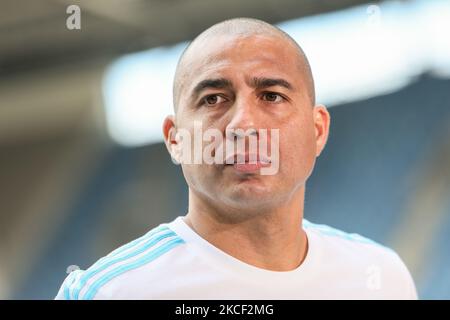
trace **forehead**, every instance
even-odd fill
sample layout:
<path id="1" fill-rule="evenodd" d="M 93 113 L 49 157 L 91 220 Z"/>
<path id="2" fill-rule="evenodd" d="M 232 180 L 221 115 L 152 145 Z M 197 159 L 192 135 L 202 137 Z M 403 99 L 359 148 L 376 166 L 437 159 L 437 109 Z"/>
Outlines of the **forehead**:
<path id="1" fill-rule="evenodd" d="M 279 36 L 266 36 L 262 35 L 242 36 L 234 36 L 220 35 L 199 41 L 190 51 L 187 60 L 185 74 L 184 78 L 187 89 L 195 86 L 196 82 L 203 80 L 205 78 L 215 76 L 226 76 L 227 72 L 234 74 L 252 73 L 245 76 L 271 75 L 269 74 L 291 78 L 291 81 L 295 81 L 299 74 L 300 54 L 291 43 L 285 39 Z"/>

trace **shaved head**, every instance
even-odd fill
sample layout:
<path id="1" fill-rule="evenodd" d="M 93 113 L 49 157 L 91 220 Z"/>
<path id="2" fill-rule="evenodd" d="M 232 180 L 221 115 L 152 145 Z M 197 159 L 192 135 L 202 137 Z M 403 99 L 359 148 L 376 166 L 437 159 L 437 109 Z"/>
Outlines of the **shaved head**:
<path id="1" fill-rule="evenodd" d="M 183 90 L 191 77 L 192 68 L 191 67 L 199 53 L 206 47 L 213 45 L 213 40 L 219 37 L 242 38 L 261 35 L 261 36 L 278 38 L 286 42 L 286 44 L 294 48 L 297 55 L 297 67 L 299 70 L 299 75 L 305 79 L 306 88 L 305 88 L 313 106 L 315 103 L 315 92 L 313 79 L 310 65 L 306 56 L 302 49 L 294 39 L 286 33 L 277 27 L 260 20 L 249 18 L 234 18 L 216 24 L 204 31 L 193 40 L 184 50 L 178 62 L 175 74 L 173 86 L 173 101 L 175 112 L 177 112 Z"/>

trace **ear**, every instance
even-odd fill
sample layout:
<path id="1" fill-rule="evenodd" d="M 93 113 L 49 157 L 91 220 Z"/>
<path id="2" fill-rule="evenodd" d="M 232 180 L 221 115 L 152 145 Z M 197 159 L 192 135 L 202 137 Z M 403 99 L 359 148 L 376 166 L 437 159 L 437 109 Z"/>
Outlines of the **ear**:
<path id="1" fill-rule="evenodd" d="M 313 117 L 315 129 L 316 143 L 316 157 L 318 157 L 321 153 L 324 148 L 328 138 L 330 123 L 330 116 L 327 109 L 324 105 L 315 105 L 313 111 Z"/>
<path id="2" fill-rule="evenodd" d="M 176 135 L 176 130 L 175 119 L 173 115 L 168 115 L 165 119 L 163 123 L 163 133 L 166 147 L 168 151 L 171 156 L 172 160 L 175 164 L 179 164 L 177 157 L 176 146 L 177 146 Z"/>

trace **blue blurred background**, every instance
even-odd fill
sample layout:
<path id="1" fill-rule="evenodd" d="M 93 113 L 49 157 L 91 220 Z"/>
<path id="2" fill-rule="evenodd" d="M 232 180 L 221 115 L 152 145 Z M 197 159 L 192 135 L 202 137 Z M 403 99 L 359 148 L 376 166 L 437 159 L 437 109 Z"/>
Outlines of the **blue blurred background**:
<path id="1" fill-rule="evenodd" d="M 303 47 L 311 63 L 316 84 L 317 100 L 328 107 L 332 117 L 330 138 L 307 185 L 305 217 L 312 222 L 328 224 L 346 231 L 359 233 L 397 250 L 411 271 L 422 299 L 450 299 L 450 131 L 450 1 L 296 1 L 292 0 L 208 1 L 195 0 L 173 1 L 149 0 L 115 1 L 30 1 L 0 0 L 0 216 L 0 299 L 52 299 L 69 271 L 76 266 L 84 269 L 116 247 L 141 235 L 158 224 L 185 214 L 187 207 L 187 188 L 179 166 L 173 164 L 162 142 L 161 124 L 165 115 L 172 113 L 171 85 L 177 59 L 188 42 L 210 25 L 228 18 L 244 16 L 258 18 L 280 26 Z M 66 8 L 74 3 L 81 9 L 80 29 L 68 30 Z"/>

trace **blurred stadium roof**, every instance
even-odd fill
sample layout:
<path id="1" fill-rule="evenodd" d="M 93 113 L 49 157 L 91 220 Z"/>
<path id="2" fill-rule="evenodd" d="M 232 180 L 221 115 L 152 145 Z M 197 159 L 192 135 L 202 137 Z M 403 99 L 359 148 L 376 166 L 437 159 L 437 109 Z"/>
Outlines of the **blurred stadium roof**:
<path id="1" fill-rule="evenodd" d="M 359 0 L 326 1 L 308 0 L 303 1 L 287 0 L 244 1 L 239 0 L 217 1 L 189 0 L 98 0 L 94 1 L 56 0 L 27 1 L 21 0 L 2 0 L 0 14 L 0 68 L 2 76 L 20 71 L 29 72 L 33 69 L 97 57 L 112 56 L 163 45 L 169 45 L 192 38 L 210 25 L 227 18 L 239 16 L 256 17 L 274 23 L 294 18 L 332 11 L 367 2 Z M 80 5 L 82 17 L 82 32 L 69 32 L 65 27 L 66 7 L 73 4 Z"/>
<path id="2" fill-rule="evenodd" d="M 0 14 L 0 110 L 0 144 L 57 135 L 82 127 L 87 129 L 104 128 L 106 117 L 111 134 L 110 117 L 104 115 L 102 90 L 101 85 L 105 68 L 116 58 L 125 54 L 163 46 L 169 46 L 191 39 L 200 32 L 216 22 L 232 17 L 244 16 L 260 18 L 272 23 L 280 23 L 298 18 L 334 12 L 370 2 L 351 0 L 329 1 L 306 0 L 222 1 L 183 0 L 98 0 L 94 1 L 50 0 L 35 1 L 17 0 L 2 0 Z M 82 30 L 69 31 L 66 27 L 67 7 L 73 4 L 80 5 Z M 431 1 L 388 1 L 378 2 L 382 8 L 388 2 L 408 9 L 408 4 L 435 2 Z M 408 34 L 408 28 L 416 24 L 415 20 L 404 26 L 402 34 Z M 126 141 L 122 140 L 124 144 L 143 144 L 145 140 Z M 327 68 L 321 56 L 319 66 Z M 410 32 L 409 40 L 414 41 L 414 35 Z M 399 44 L 395 39 L 388 44 Z M 362 71 L 358 66 L 353 72 Z M 333 85 L 324 83 L 329 89 Z M 339 88 L 335 88 L 338 93 L 343 91 Z M 360 90 L 346 90 L 356 93 Z M 290 24 L 284 24 L 288 30 Z M 414 73 L 413 67 L 408 71 Z"/>
<path id="3" fill-rule="evenodd" d="M 379 5 L 367 4 L 327 13 L 284 21 L 276 24 L 289 34 L 303 47 L 310 62 L 315 81 L 317 102 L 329 107 L 348 102 L 356 101 L 397 91 L 412 82 L 425 72 L 440 77 L 450 77 L 450 44 L 447 33 L 450 28 L 450 1 L 433 1 L 417 0 L 408 2 L 394 1 L 383 2 Z M 113 140 L 123 145 L 132 146 L 143 145 L 163 141 L 161 124 L 166 116 L 173 113 L 172 90 L 173 77 L 177 61 L 188 42 L 184 41 L 174 46 L 162 46 L 124 56 L 113 63 L 106 74 L 105 81 L 105 108 L 108 131 Z"/>
<path id="4" fill-rule="evenodd" d="M 16 0 L 0 0 L 0 143 L 14 143 L 70 133 L 75 129 L 104 129 L 101 84 L 105 68 L 116 58 L 124 54 L 159 46 L 174 44 L 191 38 L 213 23 L 232 17 L 240 16 L 257 17 L 275 23 L 293 18 L 337 10 L 366 2 L 355 0 L 327 1 L 307 0 L 303 1 L 289 0 L 242 1 L 238 0 L 220 1 L 186 0 L 81 0 L 42 0 L 38 1 Z M 81 30 L 70 30 L 66 29 L 67 7 L 74 4 L 81 8 Z"/>

